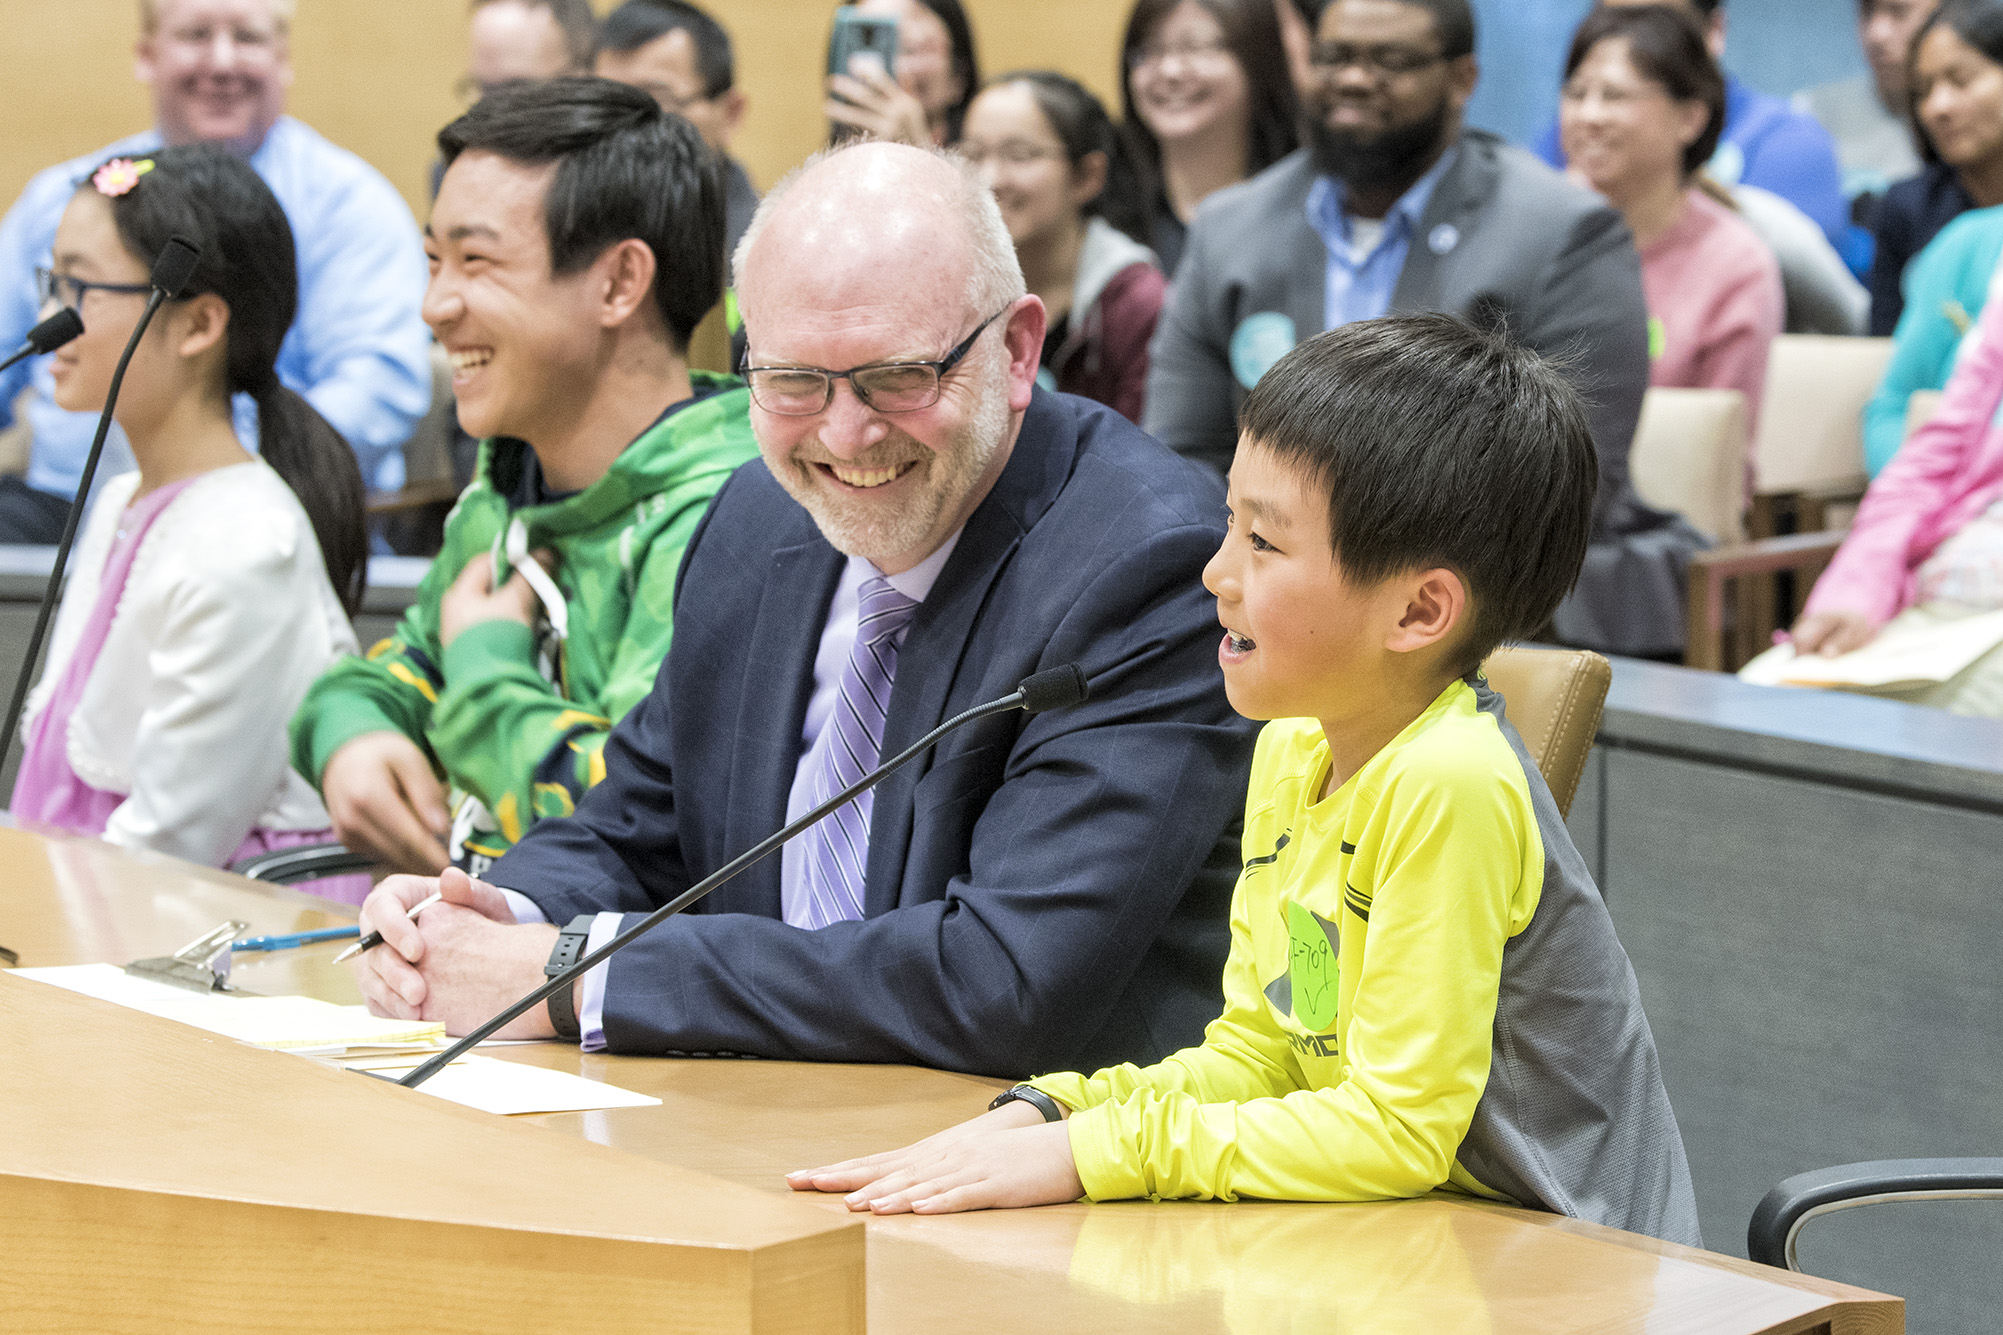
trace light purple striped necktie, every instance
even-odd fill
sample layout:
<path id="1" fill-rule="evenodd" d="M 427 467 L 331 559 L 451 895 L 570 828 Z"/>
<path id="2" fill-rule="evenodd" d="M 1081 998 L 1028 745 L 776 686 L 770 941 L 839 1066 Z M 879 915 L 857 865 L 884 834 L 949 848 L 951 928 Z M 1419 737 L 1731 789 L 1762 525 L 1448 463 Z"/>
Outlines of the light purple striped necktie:
<path id="1" fill-rule="evenodd" d="M 810 805 L 819 805 L 861 778 L 878 763 L 900 641 L 919 605 L 878 576 L 860 585 L 857 636 L 840 679 L 835 706 L 816 743 L 822 754 L 812 788 Z M 838 921 L 862 918 L 873 790 L 855 798 L 805 832 L 807 886 L 806 927 L 814 930 Z"/>

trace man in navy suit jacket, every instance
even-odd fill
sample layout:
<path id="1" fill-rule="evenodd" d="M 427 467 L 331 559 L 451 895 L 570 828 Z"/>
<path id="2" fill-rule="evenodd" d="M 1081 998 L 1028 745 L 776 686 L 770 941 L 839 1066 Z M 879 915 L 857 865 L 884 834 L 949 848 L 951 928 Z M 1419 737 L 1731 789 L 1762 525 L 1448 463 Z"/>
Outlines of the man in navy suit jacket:
<path id="1" fill-rule="evenodd" d="M 853 642 L 859 581 L 879 575 L 919 600 L 900 645 L 878 753 L 887 758 L 954 713 L 1011 691 L 1026 674 L 1075 661 L 1092 679 L 1089 702 L 1036 716 L 1012 712 L 967 727 L 875 790 L 857 915 L 815 927 L 802 920 L 801 847 L 757 865 L 504 1033 L 565 1034 L 620 1053 L 731 1052 L 779 1058 L 912 1063 L 1005 1075 L 1153 1059 L 1195 1040 L 1219 1008 L 1239 818 L 1255 729 L 1229 709 L 1215 657 L 1221 632 L 1199 575 L 1222 538 L 1222 486 L 1105 408 L 1033 388 L 1047 316 L 1023 283 L 1001 218 L 976 178 L 941 156 L 892 145 L 861 145 L 820 158 L 768 197 L 737 255 L 762 461 L 743 467 L 719 495 L 687 552 L 674 604 L 675 639 L 654 690 L 612 733 L 604 776 L 569 818 L 538 823 L 491 871 L 492 887 L 459 876 L 386 880 L 362 913 L 390 944 L 362 957 L 363 991 L 379 1012 L 439 1019 L 459 1033 L 539 983 L 562 924 L 595 948 L 807 807 L 812 747 Z M 894 407 L 891 396 L 929 372 L 847 375 L 889 363 L 937 367 L 937 402 Z M 408 923 L 401 911 L 437 887 L 448 900 Z"/>

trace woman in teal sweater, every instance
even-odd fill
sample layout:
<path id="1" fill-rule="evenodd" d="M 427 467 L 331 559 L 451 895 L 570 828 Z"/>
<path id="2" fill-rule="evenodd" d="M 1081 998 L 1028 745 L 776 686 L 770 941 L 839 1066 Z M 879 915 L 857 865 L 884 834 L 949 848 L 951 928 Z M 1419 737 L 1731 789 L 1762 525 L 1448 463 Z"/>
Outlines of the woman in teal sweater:
<path id="1" fill-rule="evenodd" d="M 1909 398 L 1916 392 L 1944 390 L 1964 337 L 1975 328 L 2003 250 L 2003 205 L 1965 212 L 1940 232 L 1910 264 L 1904 278 L 1904 308 L 1894 332 L 1895 347 L 1879 389 L 1865 409 L 1863 426 L 1865 465 L 1874 478 L 1897 452 L 1904 439 Z"/>

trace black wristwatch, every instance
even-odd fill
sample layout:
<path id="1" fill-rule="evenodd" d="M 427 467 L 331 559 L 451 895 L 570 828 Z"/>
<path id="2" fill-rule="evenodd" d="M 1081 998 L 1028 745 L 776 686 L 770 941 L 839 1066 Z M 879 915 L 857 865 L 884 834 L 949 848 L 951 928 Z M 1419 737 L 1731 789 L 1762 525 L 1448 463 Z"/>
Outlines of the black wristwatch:
<path id="1" fill-rule="evenodd" d="M 546 979 L 555 976 L 576 962 L 585 952 L 596 914 L 582 914 L 573 918 L 560 934 L 544 970 Z M 548 1014 L 558 1037 L 573 1042 L 580 1040 L 580 1027 L 575 1008 L 575 985 L 570 988 L 560 989 L 547 999 Z"/>
<path id="2" fill-rule="evenodd" d="M 998 1094 L 989 1106 L 990 1112 L 1014 1101 L 1026 1102 L 1039 1111 L 1046 1123 L 1062 1121 L 1065 1113 L 1060 1105 L 1050 1096 L 1028 1084 L 1019 1084 Z"/>

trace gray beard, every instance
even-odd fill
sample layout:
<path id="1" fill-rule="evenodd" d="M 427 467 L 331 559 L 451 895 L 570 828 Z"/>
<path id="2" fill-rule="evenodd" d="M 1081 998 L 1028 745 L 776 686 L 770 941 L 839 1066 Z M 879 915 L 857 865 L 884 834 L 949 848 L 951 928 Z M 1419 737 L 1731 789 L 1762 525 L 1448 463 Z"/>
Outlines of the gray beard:
<path id="1" fill-rule="evenodd" d="M 865 558 L 878 566 L 910 552 L 928 537 L 945 512 L 960 505 L 978 484 L 1007 437 L 1011 415 L 1007 397 L 1006 362 L 997 363 L 991 354 L 981 372 L 977 406 L 961 435 L 947 450 L 931 451 L 923 465 L 929 472 L 925 487 L 900 510 L 889 511 L 865 498 L 834 494 L 813 480 L 811 466 L 791 463 L 773 471 L 778 481 L 810 514 L 825 539 L 842 555 Z"/>

